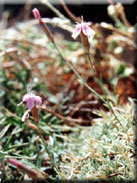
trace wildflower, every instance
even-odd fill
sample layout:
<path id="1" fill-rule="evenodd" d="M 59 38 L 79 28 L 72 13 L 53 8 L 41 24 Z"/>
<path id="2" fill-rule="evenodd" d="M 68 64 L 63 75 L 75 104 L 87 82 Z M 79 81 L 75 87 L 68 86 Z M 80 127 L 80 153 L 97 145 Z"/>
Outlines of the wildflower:
<path id="1" fill-rule="evenodd" d="M 23 95 L 22 100 L 22 102 L 17 105 L 20 105 L 24 102 L 28 103 L 27 104 L 28 109 L 30 110 L 34 108 L 36 104 L 37 105 L 41 105 L 42 103 L 42 98 L 40 96 L 36 96 L 33 91 L 29 91 L 31 90 L 30 87 L 29 85 L 27 88 L 27 94 Z"/>
<path id="2" fill-rule="evenodd" d="M 34 108 L 35 105 L 41 105 L 42 104 L 42 100 L 41 97 L 37 96 L 32 92 L 26 94 L 22 97 L 22 101 L 27 103 L 27 106 L 30 110 Z"/>
<path id="3" fill-rule="evenodd" d="M 72 36 L 75 40 L 81 32 L 82 33 L 86 36 L 88 37 L 89 36 L 94 37 L 95 33 L 95 31 L 89 27 L 91 23 L 84 22 L 83 20 L 83 16 L 81 16 L 81 20 L 82 18 L 81 23 L 77 23 L 77 25 L 75 25 L 75 28 L 72 35 Z"/>

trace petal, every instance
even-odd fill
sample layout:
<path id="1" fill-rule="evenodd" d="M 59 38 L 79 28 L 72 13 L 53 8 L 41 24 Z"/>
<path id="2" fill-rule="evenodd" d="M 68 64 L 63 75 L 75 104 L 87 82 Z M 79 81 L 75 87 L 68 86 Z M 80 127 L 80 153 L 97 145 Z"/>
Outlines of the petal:
<path id="1" fill-rule="evenodd" d="M 28 108 L 27 112 L 26 110 L 22 117 L 22 121 L 25 122 L 29 117 L 30 108 L 29 110 Z"/>
<path id="2" fill-rule="evenodd" d="M 95 32 L 94 30 L 89 27 L 85 22 L 82 27 L 83 34 L 85 34 L 87 36 L 94 36 Z"/>
<path id="3" fill-rule="evenodd" d="M 27 101 L 27 100 L 29 97 L 29 93 L 28 93 L 24 95 L 23 94 L 22 101 Z"/>
<path id="4" fill-rule="evenodd" d="M 76 27 L 73 32 L 72 37 L 72 38 L 76 39 L 80 33 L 81 31 L 81 25 L 79 24 L 77 25 L 76 26 Z"/>
<path id="5" fill-rule="evenodd" d="M 42 104 L 42 100 L 41 97 L 37 96 L 35 96 L 35 101 L 36 105 L 41 105 Z"/>
<path id="6" fill-rule="evenodd" d="M 31 110 L 34 106 L 34 100 L 30 98 L 31 99 L 29 99 L 25 102 L 27 102 L 27 107 Z"/>

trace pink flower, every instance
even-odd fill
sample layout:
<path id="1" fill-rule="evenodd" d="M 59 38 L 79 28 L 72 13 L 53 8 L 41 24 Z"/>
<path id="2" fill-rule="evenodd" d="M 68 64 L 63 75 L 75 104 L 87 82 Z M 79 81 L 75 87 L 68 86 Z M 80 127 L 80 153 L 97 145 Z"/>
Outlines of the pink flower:
<path id="1" fill-rule="evenodd" d="M 72 35 L 72 36 L 75 40 L 81 32 L 85 35 L 88 36 L 94 37 L 95 33 L 95 31 L 89 27 L 91 23 L 83 22 L 83 16 L 81 16 L 81 20 L 82 18 L 81 23 L 77 23 L 77 25 L 75 25 L 75 28 Z"/>
<path id="2" fill-rule="evenodd" d="M 37 105 L 41 105 L 42 103 L 42 98 L 40 96 L 36 96 L 32 90 L 31 92 L 31 88 L 30 85 L 28 85 L 27 90 L 27 94 L 23 95 L 22 100 L 22 102 L 18 104 L 18 106 L 22 104 L 24 102 L 28 103 L 27 104 L 27 106 L 30 110 L 33 109 L 34 106 Z"/>
<path id="3" fill-rule="evenodd" d="M 40 22 L 41 20 L 41 16 L 39 10 L 36 8 L 35 7 L 32 11 L 35 18 L 39 20 Z"/>
<path id="4" fill-rule="evenodd" d="M 27 107 L 31 110 L 35 105 L 41 105 L 42 104 L 42 100 L 41 97 L 37 96 L 32 92 L 25 94 L 22 98 L 22 102 L 26 102 L 27 103 Z"/>

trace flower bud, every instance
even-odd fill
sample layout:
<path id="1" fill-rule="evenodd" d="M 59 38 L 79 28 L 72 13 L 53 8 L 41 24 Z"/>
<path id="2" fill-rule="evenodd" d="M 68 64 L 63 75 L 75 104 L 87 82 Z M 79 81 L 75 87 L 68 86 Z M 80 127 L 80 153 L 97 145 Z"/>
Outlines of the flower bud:
<path id="1" fill-rule="evenodd" d="M 39 20 L 40 22 L 41 20 L 41 16 L 39 10 L 36 8 L 35 7 L 32 11 L 35 18 Z"/>
<path id="2" fill-rule="evenodd" d="M 51 32 L 48 28 L 46 24 L 47 23 L 44 23 L 41 17 L 39 10 L 36 8 L 35 7 L 32 11 L 35 18 L 38 19 L 40 25 L 43 31 L 47 36 L 51 42 L 54 42 L 54 40 L 53 36 Z"/>

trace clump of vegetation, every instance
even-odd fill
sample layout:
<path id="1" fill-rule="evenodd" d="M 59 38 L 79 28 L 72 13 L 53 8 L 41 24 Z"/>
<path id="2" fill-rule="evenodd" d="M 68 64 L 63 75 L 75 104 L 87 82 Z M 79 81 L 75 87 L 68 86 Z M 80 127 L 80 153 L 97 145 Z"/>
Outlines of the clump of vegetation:
<path id="1" fill-rule="evenodd" d="M 136 34 L 135 27 L 131 25 L 126 18 L 123 6 L 119 3 L 115 4 L 111 3 L 108 7 L 108 13 L 114 20 L 115 26 L 104 22 L 94 24 L 86 21 L 81 17 L 77 17 L 71 13 L 63 0 L 60 0 L 64 8 L 72 20 L 78 22 L 74 28 L 72 21 L 62 14 L 48 1 L 41 1 L 46 5 L 58 16 L 54 18 L 42 18 L 38 9 L 33 9 L 33 14 L 36 19 L 18 23 L 13 27 L 6 28 L 0 31 L 1 37 L 0 43 L 1 47 L 0 54 L 0 81 L 1 85 L 0 90 L 1 107 L 0 116 L 0 138 L 1 180 L 4 182 L 11 180 L 15 182 L 21 182 L 27 180 L 34 180 L 39 181 L 50 180 L 82 180 L 131 181 L 135 181 L 135 168 L 136 148 L 135 144 L 136 140 L 134 135 L 136 126 L 136 65 L 135 61 L 136 49 Z M 69 32 L 69 41 L 64 34 L 53 32 L 48 28 L 49 24 Z M 73 40 L 80 36 L 81 40 Z"/>

